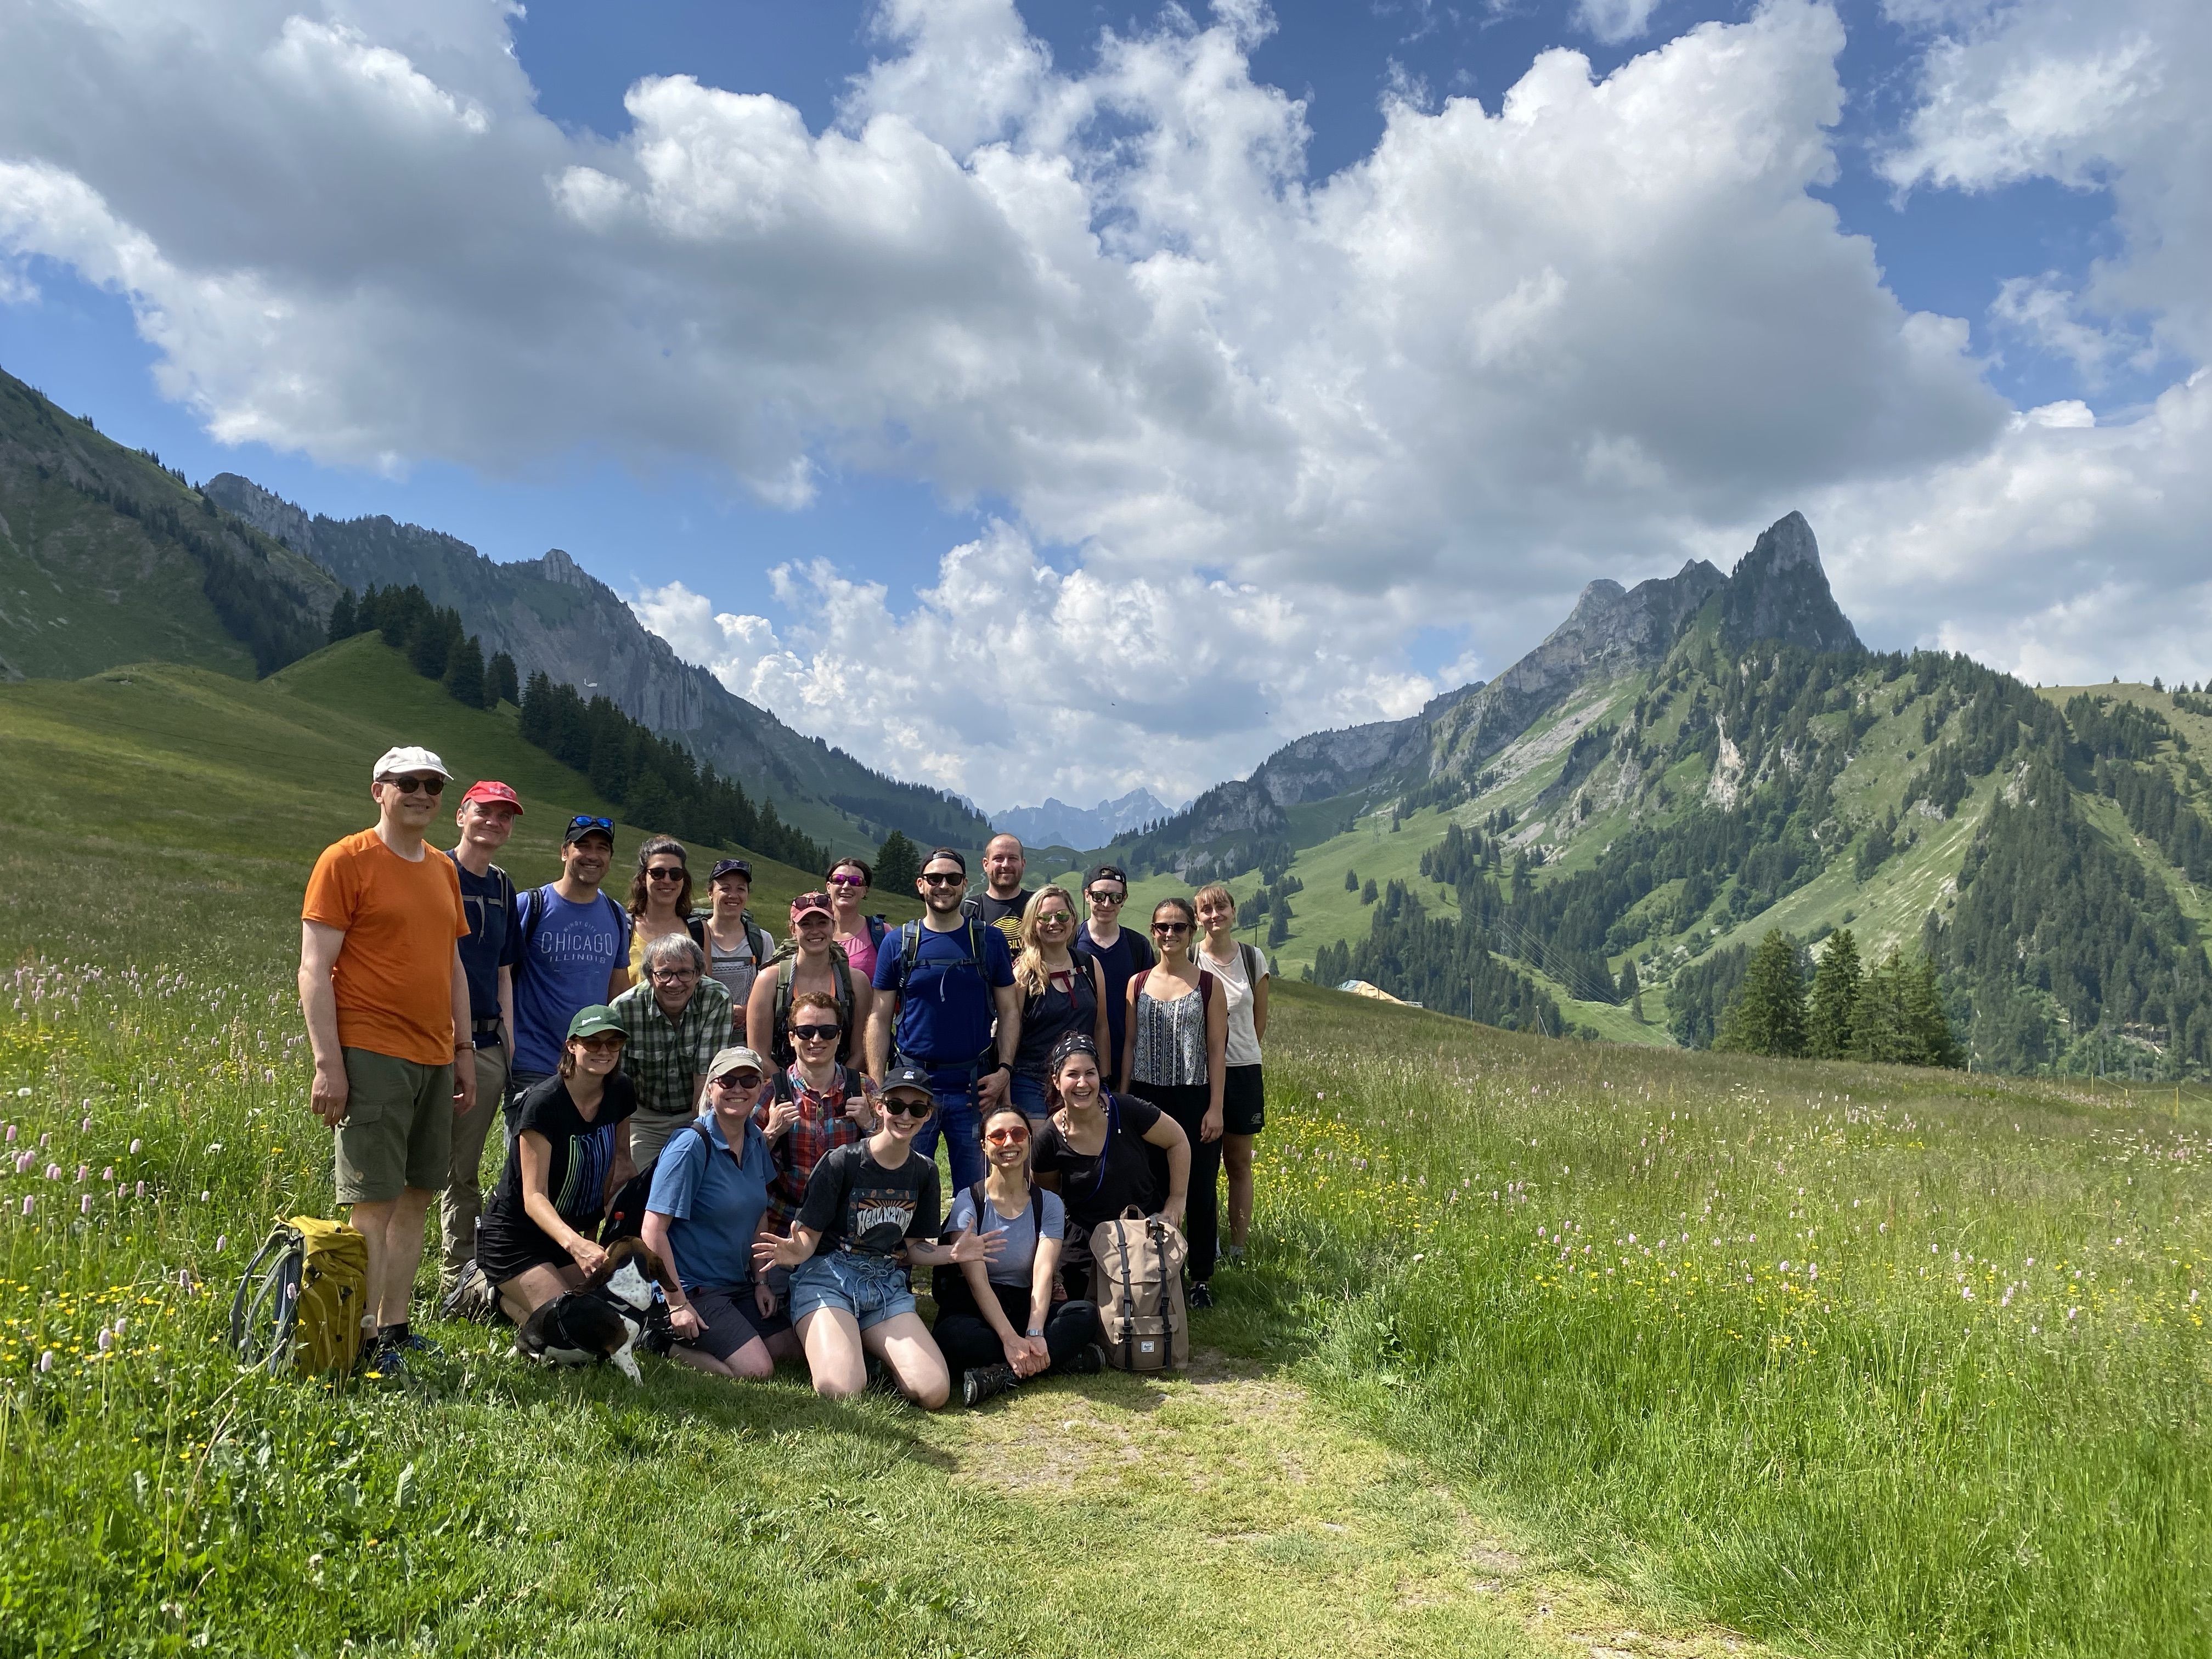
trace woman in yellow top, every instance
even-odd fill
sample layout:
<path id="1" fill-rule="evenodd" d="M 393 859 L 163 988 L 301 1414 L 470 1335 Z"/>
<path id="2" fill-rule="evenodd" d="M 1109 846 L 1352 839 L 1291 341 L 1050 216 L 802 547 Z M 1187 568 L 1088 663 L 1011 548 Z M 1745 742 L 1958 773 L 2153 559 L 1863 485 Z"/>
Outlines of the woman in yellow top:
<path id="1" fill-rule="evenodd" d="M 697 940 L 690 926 L 692 896 L 692 882 L 684 847 L 672 838 L 655 836 L 641 844 L 627 904 L 633 922 L 629 954 L 630 983 L 644 982 L 644 950 L 657 938 L 678 933 Z"/>

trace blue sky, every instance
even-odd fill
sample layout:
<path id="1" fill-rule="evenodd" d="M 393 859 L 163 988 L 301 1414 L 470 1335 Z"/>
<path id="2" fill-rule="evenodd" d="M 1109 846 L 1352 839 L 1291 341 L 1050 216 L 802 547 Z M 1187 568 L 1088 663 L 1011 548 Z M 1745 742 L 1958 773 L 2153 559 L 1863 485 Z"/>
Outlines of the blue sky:
<path id="1" fill-rule="evenodd" d="M 1777 469 L 1771 479 L 1722 475 L 1708 459 L 1655 462 L 1665 434 L 1629 434 L 1628 472 L 1640 494 L 1613 531 L 1540 502 L 1484 498 L 1470 510 L 1440 504 L 1430 520 L 1347 529 L 1391 516 L 1352 498 L 1340 524 L 1289 523 L 1264 489 L 1247 507 L 1233 483 L 1187 495 L 1184 461 L 1173 446 L 1101 470 L 1077 501 L 1055 476 L 1053 452 L 1091 459 L 1075 433 L 1110 429 L 1127 410 L 1039 438 L 1024 419 L 930 427 L 939 393 L 902 405 L 897 356 L 824 367 L 823 381 L 851 378 L 835 409 L 815 409 L 796 441 L 809 459 L 803 506 L 751 468 L 760 447 L 654 442 L 636 436 L 646 414 L 545 422 L 551 437 L 520 434 L 506 444 L 481 424 L 461 435 L 412 440 L 404 416 L 374 409 L 366 421 L 351 417 L 381 396 L 358 362 L 332 371 L 325 404 L 347 417 L 319 424 L 311 386 L 305 411 L 221 391 L 193 350 L 221 351 L 190 337 L 194 308 L 86 250 L 85 233 L 50 205 L 19 207 L 13 234 L 0 191 L 0 364 L 194 477 L 240 471 L 310 508 L 341 517 L 378 511 L 455 532 L 497 559 L 531 557 L 558 544 L 624 592 L 660 596 L 647 614 L 690 653 L 806 729 L 820 729 L 879 763 L 994 799 L 1091 798 L 1140 782 L 1178 794 L 1208 781 L 1207 767 L 1243 770 L 1277 740 L 1314 725 L 1398 712 L 1469 673 L 1492 672 L 1534 642 L 1590 574 L 1641 575 L 1671 568 L 1690 552 L 1722 557 L 1746 544 L 1763 515 L 1802 501 L 1838 503 L 1820 521 L 1841 595 L 1873 644 L 1942 642 L 1983 652 L 2026 672 L 2136 665 L 2146 645 L 2120 618 L 2128 575 L 2106 545 L 2069 545 L 2051 551 L 2050 580 L 1994 595 L 1972 582 L 1973 559 L 2004 554 L 1960 540 L 1958 583 L 1943 591 L 1902 592 L 1944 563 L 1940 513 L 1960 514 L 1976 466 L 2017 469 L 2032 464 L 2003 453 L 2002 413 L 2082 400 L 2110 427 L 2186 385 L 2196 356 L 2155 283 L 2126 283 L 2131 252 L 2176 191 L 2155 193 L 2154 138 L 2134 131 L 2100 139 L 2105 106 L 2040 135 L 2019 132 L 2003 77 L 2069 50 L 2110 58 L 2126 27 L 2158 31 L 2175 15 L 2160 0 L 2128 0 L 2141 15 L 2112 17 L 2111 40 L 2083 42 L 2053 4 L 1993 7 L 1972 0 L 1838 0 L 1842 113 L 1826 134 L 1833 177 L 1803 183 L 1799 196 L 1832 206 L 1844 235 L 1870 239 L 1879 283 L 1817 305 L 1933 314 L 1964 329 L 1948 346 L 1958 371 L 1931 368 L 1929 336 L 1909 331 L 1893 368 L 1868 368 L 1870 390 L 1840 344 L 1821 361 L 1816 341 L 1802 395 L 1807 404 L 1858 398 L 1869 413 L 1838 415 L 1832 443 L 1838 459 L 1813 457 Z M 636 179 L 651 173 L 624 97 L 649 76 L 689 75 L 709 88 L 764 94 L 793 107 L 810 135 L 890 110 L 911 119 L 971 177 L 986 174 L 936 84 L 862 87 L 871 64 L 918 64 L 925 79 L 932 53 L 1012 51 L 1023 28 L 1050 53 L 1052 76 L 1024 69 L 1027 101 L 979 117 L 1022 153 L 1065 155 L 1094 188 L 1093 226 L 1112 228 L 1117 212 L 1142 227 L 1125 260 L 1182 251 L 1206 240 L 1204 214 L 1182 230 L 1112 191 L 1164 179 L 1177 164 L 1167 158 L 1135 163 L 1108 145 L 1173 124 L 1172 102 L 1150 103 L 1171 65 L 1206 122 L 1281 119 L 1206 82 L 1198 53 L 1175 53 L 1175 40 L 1227 41 L 1232 61 L 1261 86 L 1305 100 L 1302 179 L 1271 173 L 1265 189 L 1317 189 L 1376 156 L 1393 93 L 1435 116 L 1446 98 L 1471 96 L 1494 117 L 1542 52 L 1571 46 L 1588 58 L 1601 92 L 1611 76 L 1653 76 L 1696 24 L 1716 21 L 1758 45 L 1765 37 L 1798 36 L 1780 62 L 1806 71 L 1796 106 L 1735 88 L 1779 143 L 1820 136 L 1803 112 L 1819 102 L 1823 14 L 1662 0 L 1284 2 L 1256 28 L 1231 13 L 1152 6 L 1023 5 L 1012 38 L 981 0 L 880 13 L 872 4 L 533 1 L 525 15 L 462 28 L 331 4 L 207 22 L 195 47 L 245 77 L 330 53 L 377 81 L 375 50 L 402 55 L 422 84 L 489 112 L 495 127 L 523 132 L 533 156 L 565 146 L 574 164 Z M 1133 740 L 1110 756 L 1080 738 L 1067 752 L 1079 760 L 1002 744 L 992 768 L 964 767 L 915 734 L 911 714 L 870 726 L 848 690 L 826 690 L 823 659 L 874 649 L 899 652 L 921 588 L 937 588 L 932 636 L 989 628 L 1006 588 L 982 569 L 1016 571 L 1015 587 L 1066 598 L 1069 580 L 1146 581 L 1156 590 L 1178 559 L 1244 592 L 1241 623 L 1270 650 L 1297 635 L 1283 619 L 1260 617 L 1260 604 L 1362 606 L 1327 684 L 1266 685 L 1263 676 L 1224 702 L 1243 713 L 1198 720 L 1171 768 Z M 80 180 L 100 203 L 126 205 L 150 182 L 119 173 L 60 108 L 0 118 L 0 158 Z M 161 244 L 174 279 L 199 267 L 328 288 L 283 267 L 268 243 L 283 234 L 279 208 L 228 248 L 181 249 L 191 239 L 173 227 L 151 239 Z M 66 7 L 34 8 L 47 27 L 25 38 L 71 61 L 100 61 L 121 82 L 149 63 L 113 41 L 75 40 Z M 1152 494 L 1145 466 L 1164 467 L 1182 504 L 1133 530 L 1127 501 Z M 1127 58 L 1101 59 L 1101 34 L 1152 44 L 1153 80 L 1131 94 Z M 881 616 L 833 638 L 822 619 L 859 605 L 850 584 L 882 584 Z M 1361 534 L 1389 551 L 1398 580 L 1371 594 L 1355 566 Z M 1049 103 L 1073 88 L 1097 102 L 1085 126 L 1056 137 Z M 560 131 L 530 138 L 512 82 L 516 64 L 535 110 Z M 384 128 L 365 127 L 343 161 L 373 173 Z M 1937 538 L 1904 580 L 1884 550 L 1914 538 Z M 1851 262 L 1832 234 L 1812 254 L 1827 282 Z M 1728 377 L 1683 389 L 1692 409 L 1731 398 Z M 1977 148 L 1995 110 L 2015 125 L 2009 149 Z M 939 562 L 957 544 L 978 543 L 959 584 Z M 2167 529 L 2182 544 L 2202 528 L 2185 503 Z M 994 446 L 1035 444 L 1021 465 L 997 465 Z M 825 560 L 830 570 L 785 579 L 779 591 L 769 572 Z M 1442 613 L 1425 592 L 1439 581 L 1466 596 Z M 1018 717 L 1003 706 L 975 714 L 979 733 Z M 758 392 L 754 411 L 782 419 L 783 393 Z M 1779 306 L 1796 279 L 1778 271 L 1761 292 Z M 1816 337 L 1826 325 L 1809 313 L 1777 323 Z M 1789 218 L 1787 189 L 1753 193 Z M 384 435 L 364 445 L 332 434 L 378 426 Z M 2008 283 L 2040 311 L 1999 304 Z M 975 616 L 959 616 L 954 589 L 976 596 Z M 959 12 L 970 39 L 931 20 Z M 648 117 L 662 136 L 701 131 Z M 1124 639 L 1134 661 L 1160 642 Z M 1680 486 L 1650 489 L 1650 465 Z M 499 31 L 512 40 L 513 62 L 501 66 Z M 1449 498 L 1455 483 L 1415 471 Z M 962 279 L 969 289 L 988 285 L 988 270 Z M 731 397 L 754 396 L 738 369 Z M 1680 114 L 1685 126 L 1701 117 L 1693 102 Z M 1719 54 L 1711 73 L 1740 71 Z"/>

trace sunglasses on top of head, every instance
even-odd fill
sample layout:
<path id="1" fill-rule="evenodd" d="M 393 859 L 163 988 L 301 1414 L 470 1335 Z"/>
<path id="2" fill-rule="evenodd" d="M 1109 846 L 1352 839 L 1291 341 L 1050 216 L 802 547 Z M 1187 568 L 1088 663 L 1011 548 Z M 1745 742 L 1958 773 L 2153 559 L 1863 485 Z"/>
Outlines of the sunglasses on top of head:
<path id="1" fill-rule="evenodd" d="M 579 814 L 572 817 L 568 824 L 568 829 L 593 828 L 605 831 L 611 835 L 614 827 L 611 820 L 606 817 L 592 815 Z"/>

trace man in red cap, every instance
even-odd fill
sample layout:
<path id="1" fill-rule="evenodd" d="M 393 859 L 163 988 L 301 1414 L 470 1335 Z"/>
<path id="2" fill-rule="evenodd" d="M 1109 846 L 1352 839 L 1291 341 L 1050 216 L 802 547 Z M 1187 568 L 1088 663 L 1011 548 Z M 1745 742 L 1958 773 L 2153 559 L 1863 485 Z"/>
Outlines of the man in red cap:
<path id="1" fill-rule="evenodd" d="M 449 1294 L 475 1256 L 477 1224 L 483 1207 L 479 1172 L 489 1125 L 507 1092 L 512 1049 L 514 966 L 519 953 L 514 884 L 493 859 L 510 838 L 514 822 L 523 810 L 515 791 L 505 782 L 486 780 L 475 782 L 463 795 L 456 816 L 460 840 L 448 855 L 454 864 L 471 931 L 459 946 L 470 995 L 475 1083 L 474 1105 L 453 1121 L 450 1172 L 441 1198 L 441 1291 Z"/>

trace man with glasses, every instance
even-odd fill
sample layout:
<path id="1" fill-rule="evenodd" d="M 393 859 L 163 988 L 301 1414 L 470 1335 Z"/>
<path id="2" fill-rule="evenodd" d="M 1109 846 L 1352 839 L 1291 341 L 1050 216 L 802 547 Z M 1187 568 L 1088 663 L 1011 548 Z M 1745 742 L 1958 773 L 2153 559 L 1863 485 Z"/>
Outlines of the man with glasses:
<path id="1" fill-rule="evenodd" d="M 634 1167 L 641 1171 L 652 1164 L 671 1137 L 696 1117 L 710 1064 L 726 1042 L 732 1023 L 731 1002 L 721 985 L 707 975 L 705 955 L 687 934 L 671 933 L 653 939 L 646 948 L 642 962 L 647 979 L 617 997 L 611 1006 L 629 1036 L 623 1064 L 637 1092 L 638 1109 L 630 1123 L 629 1143 Z"/>
<path id="2" fill-rule="evenodd" d="M 299 988 L 314 1066 L 311 1105 L 334 1133 L 337 1198 L 368 1246 L 368 1305 L 363 1323 L 374 1328 L 372 1369 L 388 1376 L 404 1368 L 407 1352 L 432 1347 L 410 1328 L 410 1303 L 430 1202 L 448 1180 L 454 1116 L 473 1105 L 475 1080 L 468 981 L 459 945 L 470 931 L 454 864 L 427 846 L 423 836 L 451 775 L 433 751 L 404 745 L 388 750 L 372 768 L 371 795 L 380 811 L 377 824 L 328 847 L 317 860 L 304 897 Z"/>
<path id="3" fill-rule="evenodd" d="M 1133 978 L 1155 966 L 1156 957 L 1148 941 L 1136 932 L 1121 929 L 1118 921 L 1128 893 L 1126 872 L 1115 866 L 1102 864 L 1091 871 L 1085 887 L 1090 917 L 1077 933 L 1073 949 L 1078 957 L 1098 963 L 1103 979 L 1111 1048 L 1102 1059 L 1109 1090 L 1122 1089 L 1121 1064 L 1127 1026 L 1127 986 Z"/>
<path id="4" fill-rule="evenodd" d="M 556 1071 L 570 1019 L 583 1007 L 611 1003 L 629 984 L 628 959 L 631 921 L 624 907 L 600 889 L 614 855 L 613 823 L 603 817 L 579 813 L 564 830 L 560 879 L 521 896 L 517 912 L 518 947 L 513 972 L 514 1040 L 507 1112 L 511 1139 L 515 1103 L 523 1091 Z"/>
<path id="5" fill-rule="evenodd" d="M 1021 1001 L 1013 982 L 1012 960 L 1005 933 L 963 911 L 967 874 L 964 857 L 953 848 L 937 848 L 925 859 L 916 886 L 926 905 L 924 916 L 887 935 L 878 957 L 868 1044 L 871 1073 L 883 1078 L 896 1056 L 929 1074 L 939 1112 L 914 1140 L 914 1151 L 933 1158 L 940 1127 L 946 1139 L 955 1188 L 970 1187 L 986 1173 L 979 1139 L 980 1110 L 1006 1097 L 1020 1028 Z"/>
<path id="6" fill-rule="evenodd" d="M 491 860 L 507 842 L 521 807 L 516 792 L 504 782 L 484 780 L 470 787 L 455 814 L 460 838 L 447 855 L 454 863 L 471 932 L 459 948 L 469 989 L 474 1090 L 473 1105 L 453 1121 L 451 1164 L 440 1205 L 443 1252 L 441 1267 L 441 1291 L 451 1292 L 475 1254 L 476 1234 L 482 1207 L 481 1163 L 489 1121 L 505 1095 L 512 1049 L 514 966 L 518 940 L 514 921 L 517 893 L 507 872 Z"/>

